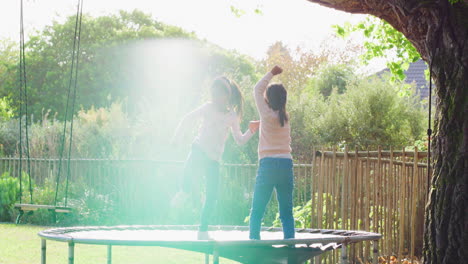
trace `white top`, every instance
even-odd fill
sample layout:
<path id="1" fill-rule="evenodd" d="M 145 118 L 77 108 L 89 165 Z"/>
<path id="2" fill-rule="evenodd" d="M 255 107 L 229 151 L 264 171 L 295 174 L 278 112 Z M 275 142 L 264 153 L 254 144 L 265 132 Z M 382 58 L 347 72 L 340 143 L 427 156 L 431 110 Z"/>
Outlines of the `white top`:
<path id="1" fill-rule="evenodd" d="M 259 160 L 266 157 L 281 158 L 287 158 L 292 159 L 291 148 L 290 125 L 288 120 L 282 127 L 279 120 L 279 111 L 271 109 L 265 100 L 265 92 L 269 83 L 273 77 L 273 73 L 269 72 L 257 83 L 254 89 L 254 96 L 258 112 L 260 116 L 260 129 L 258 151 Z"/>
<path id="2" fill-rule="evenodd" d="M 184 116 L 184 117 L 177 128 L 174 136 L 174 140 L 180 140 L 182 132 L 188 130 L 188 127 L 193 126 L 197 120 L 202 119 L 202 123 L 197 136 L 194 141 L 211 159 L 218 161 L 220 160 L 224 150 L 225 142 L 229 133 L 229 129 L 231 130 L 231 134 L 238 145 L 244 145 L 253 135 L 249 128 L 244 134 L 240 131 L 239 119 L 235 111 L 222 112 L 215 108 L 214 104 L 210 102 L 211 103 L 206 103 Z"/>

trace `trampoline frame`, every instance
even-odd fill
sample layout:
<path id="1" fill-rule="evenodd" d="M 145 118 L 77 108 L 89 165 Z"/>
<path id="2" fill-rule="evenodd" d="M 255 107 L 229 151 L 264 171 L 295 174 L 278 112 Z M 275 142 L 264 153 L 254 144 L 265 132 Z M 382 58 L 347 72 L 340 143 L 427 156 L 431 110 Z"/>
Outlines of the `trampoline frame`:
<path id="1" fill-rule="evenodd" d="M 84 231 L 116 231 L 139 230 L 197 230 L 199 226 L 185 225 L 123 225 L 121 226 L 90 226 L 57 228 L 44 230 L 38 233 L 41 240 L 41 264 L 46 264 L 46 257 L 47 245 L 46 240 L 50 240 L 68 243 L 68 264 L 74 264 L 74 248 L 75 244 L 84 244 L 107 245 L 107 264 L 112 264 L 112 246 L 156 246 L 187 250 L 195 244 L 200 247 L 206 248 L 206 250 L 190 250 L 192 251 L 205 253 L 205 262 L 209 264 L 209 254 L 213 255 L 213 263 L 218 264 L 220 255 L 218 250 L 222 247 L 237 246 L 253 246 L 267 248 L 265 247 L 279 246 L 290 247 L 296 245 L 306 245 L 308 249 L 310 245 L 317 243 L 327 244 L 332 243 L 340 244 L 336 248 L 341 247 L 341 264 L 348 264 L 348 259 L 346 245 L 364 241 L 373 241 L 373 263 L 377 264 L 378 260 L 378 240 L 382 237 L 381 234 L 362 231 L 336 230 L 320 229 L 296 229 L 296 233 L 305 233 L 335 235 L 322 238 L 306 238 L 267 240 L 224 240 L 220 241 L 214 240 L 182 240 L 178 241 L 158 240 L 107 240 L 92 238 L 75 238 L 66 234 L 70 233 Z M 209 226 L 209 231 L 248 231 L 250 227 L 242 226 Z M 261 231 L 278 232 L 282 232 L 282 228 L 271 228 L 263 227 Z M 295 247 L 290 249 L 300 249 Z"/>

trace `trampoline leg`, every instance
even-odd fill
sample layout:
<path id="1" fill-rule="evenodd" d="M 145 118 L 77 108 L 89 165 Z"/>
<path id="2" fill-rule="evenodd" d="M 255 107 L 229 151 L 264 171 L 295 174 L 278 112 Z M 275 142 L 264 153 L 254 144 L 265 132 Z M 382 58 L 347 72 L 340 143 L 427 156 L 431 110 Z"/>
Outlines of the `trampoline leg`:
<path id="1" fill-rule="evenodd" d="M 107 264 L 112 264 L 112 245 L 108 245 L 107 250 Z"/>
<path id="2" fill-rule="evenodd" d="M 346 244 L 343 244 L 341 250 L 341 264 L 348 264 L 347 246 Z"/>
<path id="3" fill-rule="evenodd" d="M 41 264 L 46 264 L 46 241 L 45 239 L 41 239 Z"/>
<path id="4" fill-rule="evenodd" d="M 210 260 L 210 255 L 206 253 L 205 254 L 205 264 L 209 264 Z"/>
<path id="5" fill-rule="evenodd" d="M 218 248 L 216 245 L 213 250 L 213 264 L 219 264 L 219 255 Z"/>
<path id="6" fill-rule="evenodd" d="M 378 241 L 376 240 L 374 241 L 373 242 L 373 264 L 378 264 Z"/>
<path id="7" fill-rule="evenodd" d="M 69 244 L 68 256 L 69 254 L 68 259 L 68 264 L 74 264 L 74 244 L 75 243 L 71 242 Z"/>

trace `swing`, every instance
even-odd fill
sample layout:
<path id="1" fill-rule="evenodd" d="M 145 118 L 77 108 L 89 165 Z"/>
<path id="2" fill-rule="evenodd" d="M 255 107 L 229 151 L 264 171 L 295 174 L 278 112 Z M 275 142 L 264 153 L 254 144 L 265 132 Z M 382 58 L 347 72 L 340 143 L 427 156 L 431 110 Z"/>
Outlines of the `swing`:
<path id="1" fill-rule="evenodd" d="M 20 210 L 16 220 L 16 224 L 20 223 L 22 216 L 26 213 L 29 215 L 35 211 L 41 209 L 46 209 L 52 213 L 52 221 L 56 223 L 56 213 L 62 213 L 67 214 L 72 213 L 73 209 L 67 206 L 68 194 L 68 185 L 70 173 L 70 163 L 71 149 L 73 130 L 73 115 L 75 104 L 77 83 L 79 50 L 81 30 L 82 12 L 82 1 L 78 2 L 73 45 L 72 56 L 66 108 L 59 162 L 56 180 L 55 196 L 53 205 L 47 205 L 35 204 L 33 198 L 33 194 L 31 178 L 28 125 L 29 121 L 28 110 L 28 104 L 26 74 L 24 35 L 23 14 L 23 0 L 21 0 L 20 13 L 20 90 L 20 112 L 19 125 L 20 133 L 19 150 L 20 154 L 19 165 L 19 180 L 20 184 L 19 195 L 19 203 L 14 205 L 15 209 Z M 59 184 L 62 171 L 62 164 L 65 141 L 65 136 L 72 83 L 73 85 L 73 93 L 70 126 L 69 148 L 67 162 L 67 169 L 65 193 L 63 206 L 58 205 L 58 198 Z M 23 113 L 25 114 L 24 135 L 26 142 L 27 169 L 29 182 L 29 203 L 23 203 L 23 187 L 22 176 L 23 144 L 23 122 L 21 117 Z"/>

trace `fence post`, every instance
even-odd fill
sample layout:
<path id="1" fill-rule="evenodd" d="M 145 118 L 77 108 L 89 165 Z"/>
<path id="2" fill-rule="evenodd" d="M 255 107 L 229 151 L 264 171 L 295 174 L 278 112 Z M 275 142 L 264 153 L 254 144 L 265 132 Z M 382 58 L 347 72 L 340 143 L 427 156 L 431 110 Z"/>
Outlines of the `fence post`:
<path id="1" fill-rule="evenodd" d="M 323 149 L 322 148 L 322 153 L 320 162 L 320 166 L 318 180 L 318 201 L 317 206 L 318 220 L 318 228 L 321 229 L 323 225 L 322 221 L 323 209 L 323 183 L 322 185 L 324 166 L 324 161 L 325 157 Z"/>
<path id="2" fill-rule="evenodd" d="M 400 228 L 399 237 L 399 241 L 398 254 L 400 259 L 402 259 L 403 255 L 403 251 L 405 238 L 405 193 L 406 183 L 405 185 L 406 177 L 406 165 L 405 167 L 406 157 L 405 150 L 403 147 L 402 156 L 401 174 L 400 189 L 400 197 L 399 201 L 400 211 L 399 230 Z"/>
<path id="3" fill-rule="evenodd" d="M 333 148 L 332 154 L 332 158 L 330 159 L 329 166 L 329 172 L 328 177 L 330 178 L 329 182 L 328 195 L 327 195 L 329 203 L 327 206 L 329 206 L 330 210 L 329 211 L 329 228 L 332 229 L 336 229 L 335 224 L 336 224 L 334 219 L 335 205 L 335 191 L 334 193 L 335 187 L 335 171 L 336 165 L 335 167 L 336 162 L 336 158 L 333 158 L 333 156 L 335 151 Z"/>
<path id="4" fill-rule="evenodd" d="M 317 228 L 322 230 L 323 226 L 322 220 L 323 212 L 323 184 L 322 179 L 323 181 L 324 167 L 325 153 L 323 149 L 324 148 L 321 148 L 322 156 L 321 154 L 319 172 L 317 180 L 317 195 L 318 193 L 317 202 Z M 317 263 L 321 263 L 322 257 L 320 255 L 316 257 Z"/>
<path id="5" fill-rule="evenodd" d="M 332 170 L 332 175 L 331 173 L 332 181 L 332 194 L 331 198 L 332 208 L 331 213 L 332 211 L 332 218 L 333 220 L 333 215 L 338 215 L 338 206 L 339 180 L 336 179 L 337 162 L 336 155 L 336 148 L 333 149 Z M 333 221 L 333 225 L 332 228 L 334 229 L 338 229 L 338 226 L 337 221 Z"/>
<path id="6" fill-rule="evenodd" d="M 371 165 L 370 154 L 369 149 L 367 149 L 366 166 L 366 172 L 365 174 L 366 178 L 365 183 L 366 187 L 366 191 L 365 195 L 367 196 L 365 207 L 365 219 L 364 217 L 365 223 L 365 230 L 367 231 L 371 231 L 370 228 L 370 220 L 371 222 L 370 215 L 370 208 L 372 195 L 371 194 L 370 172 Z M 370 242 L 366 241 L 365 259 L 366 261 L 369 259 L 370 247 Z"/>
<path id="7" fill-rule="evenodd" d="M 344 161 L 343 168 L 342 190 L 341 212 L 342 221 L 342 225 L 341 229 L 347 229 L 347 190 L 348 186 L 347 181 L 348 161 L 348 147 L 346 144 L 345 147 L 344 156 L 343 163 Z"/>
<path id="8" fill-rule="evenodd" d="M 313 228 L 314 216 L 314 208 L 316 208 L 315 200 L 314 183 L 314 172 L 316 160 L 316 153 L 315 146 L 312 151 L 313 151 L 312 153 L 313 159 L 312 157 L 311 177 L 310 185 L 311 201 L 311 214 L 310 228 Z"/>
<path id="9" fill-rule="evenodd" d="M 417 222 L 416 215 L 416 210 L 419 186 L 418 177 L 418 150 L 416 146 L 414 150 L 413 166 L 413 170 L 412 177 L 413 181 L 412 190 L 412 198 L 411 217 L 412 225 L 411 236 L 410 257 L 412 260 L 414 256 L 414 255 L 416 227 Z"/>
<path id="10" fill-rule="evenodd" d="M 389 242 L 387 245 L 386 252 L 384 252 L 388 255 L 392 253 L 393 242 L 392 229 L 394 221 L 393 220 L 394 211 L 393 204 L 393 200 L 394 194 L 396 189 L 394 185 L 395 179 L 394 181 L 393 166 L 393 149 L 394 148 L 390 147 L 390 156 L 388 172 L 388 176 L 387 199 L 388 199 L 387 204 L 387 212 L 386 237 L 387 238 Z"/>
<path id="11" fill-rule="evenodd" d="M 375 264 L 378 264 L 378 247 L 379 241 L 377 240 L 375 240 L 373 244 L 373 262 L 371 263 Z"/>
<path id="12" fill-rule="evenodd" d="M 377 196 L 376 203 L 376 230 L 379 234 L 380 233 L 382 232 L 381 225 L 381 220 L 379 216 L 380 216 L 382 203 L 382 194 L 383 190 L 382 185 L 382 164 L 381 159 L 382 155 L 381 151 L 382 151 L 380 144 L 378 147 L 378 152 L 377 171 L 376 175 L 377 183 L 375 187 L 377 188 L 377 193 L 376 191 Z M 378 241 L 382 243 L 383 246 L 384 241 Z"/>
<path id="13" fill-rule="evenodd" d="M 352 164 L 350 178 L 350 192 L 352 199 L 352 203 L 350 204 L 351 214 L 351 229 L 353 230 L 357 230 L 358 228 L 358 216 L 357 212 L 359 196 L 358 195 L 358 180 L 357 182 L 358 176 L 357 177 L 358 171 L 358 149 L 359 148 L 355 147 L 354 158 L 351 164 Z M 352 244 L 350 248 L 350 255 L 352 260 L 356 260 L 356 248 L 355 244 Z"/>

